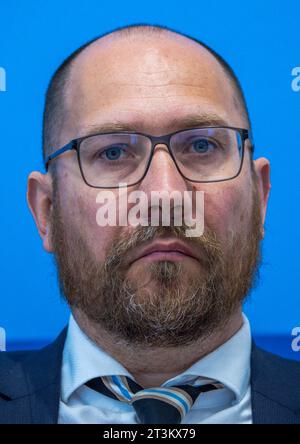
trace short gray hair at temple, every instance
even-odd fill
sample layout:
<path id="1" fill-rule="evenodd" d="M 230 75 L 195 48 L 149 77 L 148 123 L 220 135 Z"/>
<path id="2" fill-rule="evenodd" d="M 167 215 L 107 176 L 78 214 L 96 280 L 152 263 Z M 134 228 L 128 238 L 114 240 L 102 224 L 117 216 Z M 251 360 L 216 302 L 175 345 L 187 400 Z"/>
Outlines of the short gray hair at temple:
<path id="1" fill-rule="evenodd" d="M 236 94 L 235 98 L 237 105 L 241 107 L 241 112 L 251 131 L 251 124 L 248 109 L 242 88 L 238 79 L 231 67 L 219 54 L 204 43 L 188 35 L 165 26 L 158 25 L 136 24 L 117 28 L 113 30 L 100 35 L 87 42 L 69 55 L 57 69 L 54 73 L 50 81 L 46 92 L 43 119 L 42 141 L 43 149 L 43 160 L 56 149 L 58 149 L 59 139 L 64 123 L 64 94 L 67 87 L 67 83 L 72 65 L 77 56 L 88 46 L 94 42 L 110 34 L 125 38 L 136 35 L 146 35 L 175 33 L 194 41 L 209 51 L 221 65 L 232 84 Z"/>

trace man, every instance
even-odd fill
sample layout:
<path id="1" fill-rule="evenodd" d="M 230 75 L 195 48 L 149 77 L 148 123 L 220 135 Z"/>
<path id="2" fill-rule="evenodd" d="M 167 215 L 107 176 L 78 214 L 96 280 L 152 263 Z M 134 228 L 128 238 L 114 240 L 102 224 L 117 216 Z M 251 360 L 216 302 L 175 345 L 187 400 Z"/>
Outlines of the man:
<path id="1" fill-rule="evenodd" d="M 249 322 L 242 312 L 242 303 L 253 285 L 260 261 L 260 250 L 270 185 L 270 162 L 264 158 L 253 159 L 253 143 L 248 112 L 239 82 L 226 62 L 212 50 L 191 38 L 159 26 L 133 26 L 120 29 L 92 41 L 71 55 L 54 75 L 47 93 L 44 117 L 44 157 L 47 173 L 31 172 L 28 181 L 28 202 L 46 251 L 54 254 L 58 269 L 60 288 L 72 311 L 69 325 L 54 343 L 39 351 L 0 354 L 0 423 L 182 423 L 300 423 L 300 364 L 279 358 L 257 348 L 251 338 Z M 118 223 L 99 226 L 97 215 L 99 208 L 99 193 L 109 190 L 119 203 L 120 183 L 126 184 L 128 192 L 138 191 L 148 198 L 153 191 L 189 193 L 194 203 L 196 193 L 204 193 L 204 230 L 200 236 L 186 236 L 185 226 L 176 224 L 136 225 Z M 153 208 L 150 201 L 147 208 L 149 219 Z M 128 214 L 133 206 L 129 200 Z"/>

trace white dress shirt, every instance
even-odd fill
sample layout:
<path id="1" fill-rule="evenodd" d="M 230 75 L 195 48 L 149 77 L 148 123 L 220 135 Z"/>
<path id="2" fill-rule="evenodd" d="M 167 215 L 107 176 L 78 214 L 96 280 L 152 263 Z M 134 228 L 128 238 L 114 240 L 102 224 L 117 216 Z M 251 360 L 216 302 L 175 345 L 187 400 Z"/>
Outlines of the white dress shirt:
<path id="1" fill-rule="evenodd" d="M 116 360 L 88 338 L 79 327 L 72 315 L 71 315 L 63 353 L 61 393 L 58 422 L 62 424 L 80 423 L 93 424 L 138 424 L 134 408 L 130 405 L 97 392 L 85 386 L 86 381 L 100 376 L 111 375 L 124 375 L 134 379 L 132 375 Z M 162 386 L 183 384 L 196 377 L 202 376 L 217 380 L 224 384 L 225 388 L 201 394 L 183 420 L 181 424 L 224 423 L 240 424 L 252 423 L 250 375 L 251 333 L 248 319 L 243 315 L 244 323 L 240 330 L 225 343 L 209 354 L 199 360 L 182 373 L 164 382 Z"/>

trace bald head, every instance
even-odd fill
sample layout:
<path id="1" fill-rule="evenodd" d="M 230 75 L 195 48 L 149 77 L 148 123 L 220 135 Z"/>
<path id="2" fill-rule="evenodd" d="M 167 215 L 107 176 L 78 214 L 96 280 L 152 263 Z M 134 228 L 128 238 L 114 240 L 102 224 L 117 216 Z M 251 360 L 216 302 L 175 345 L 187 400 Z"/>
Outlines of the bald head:
<path id="1" fill-rule="evenodd" d="M 180 121 L 188 122 L 189 115 L 196 114 L 207 116 L 207 123 L 217 123 L 222 121 L 230 126 L 237 126 L 250 127 L 248 112 L 240 84 L 228 64 L 217 54 L 201 42 L 166 28 L 155 26 L 132 26 L 119 29 L 92 40 L 70 55 L 53 75 L 47 91 L 44 115 L 43 138 L 43 152 L 44 158 L 71 139 L 95 132 L 105 116 L 106 120 L 115 124 L 114 129 L 126 129 L 124 123 L 128 123 L 128 129 L 151 133 L 157 135 L 180 129 Z"/>

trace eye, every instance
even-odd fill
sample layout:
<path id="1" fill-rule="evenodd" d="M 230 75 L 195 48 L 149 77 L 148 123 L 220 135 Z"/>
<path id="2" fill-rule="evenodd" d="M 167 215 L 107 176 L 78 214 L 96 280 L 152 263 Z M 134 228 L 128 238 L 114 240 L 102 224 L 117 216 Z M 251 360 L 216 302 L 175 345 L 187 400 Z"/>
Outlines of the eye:
<path id="1" fill-rule="evenodd" d="M 202 139 L 198 139 L 192 143 L 192 148 L 198 153 L 206 153 L 211 149 L 215 148 L 214 144 L 212 143 L 208 140 L 204 138 L 200 138 Z"/>
<path id="2" fill-rule="evenodd" d="M 122 148 L 118 146 L 113 146 L 111 147 L 106 149 L 102 151 L 99 157 L 103 158 L 106 160 L 115 161 L 113 160 L 118 160 L 123 156 L 125 155 L 125 150 Z"/>

